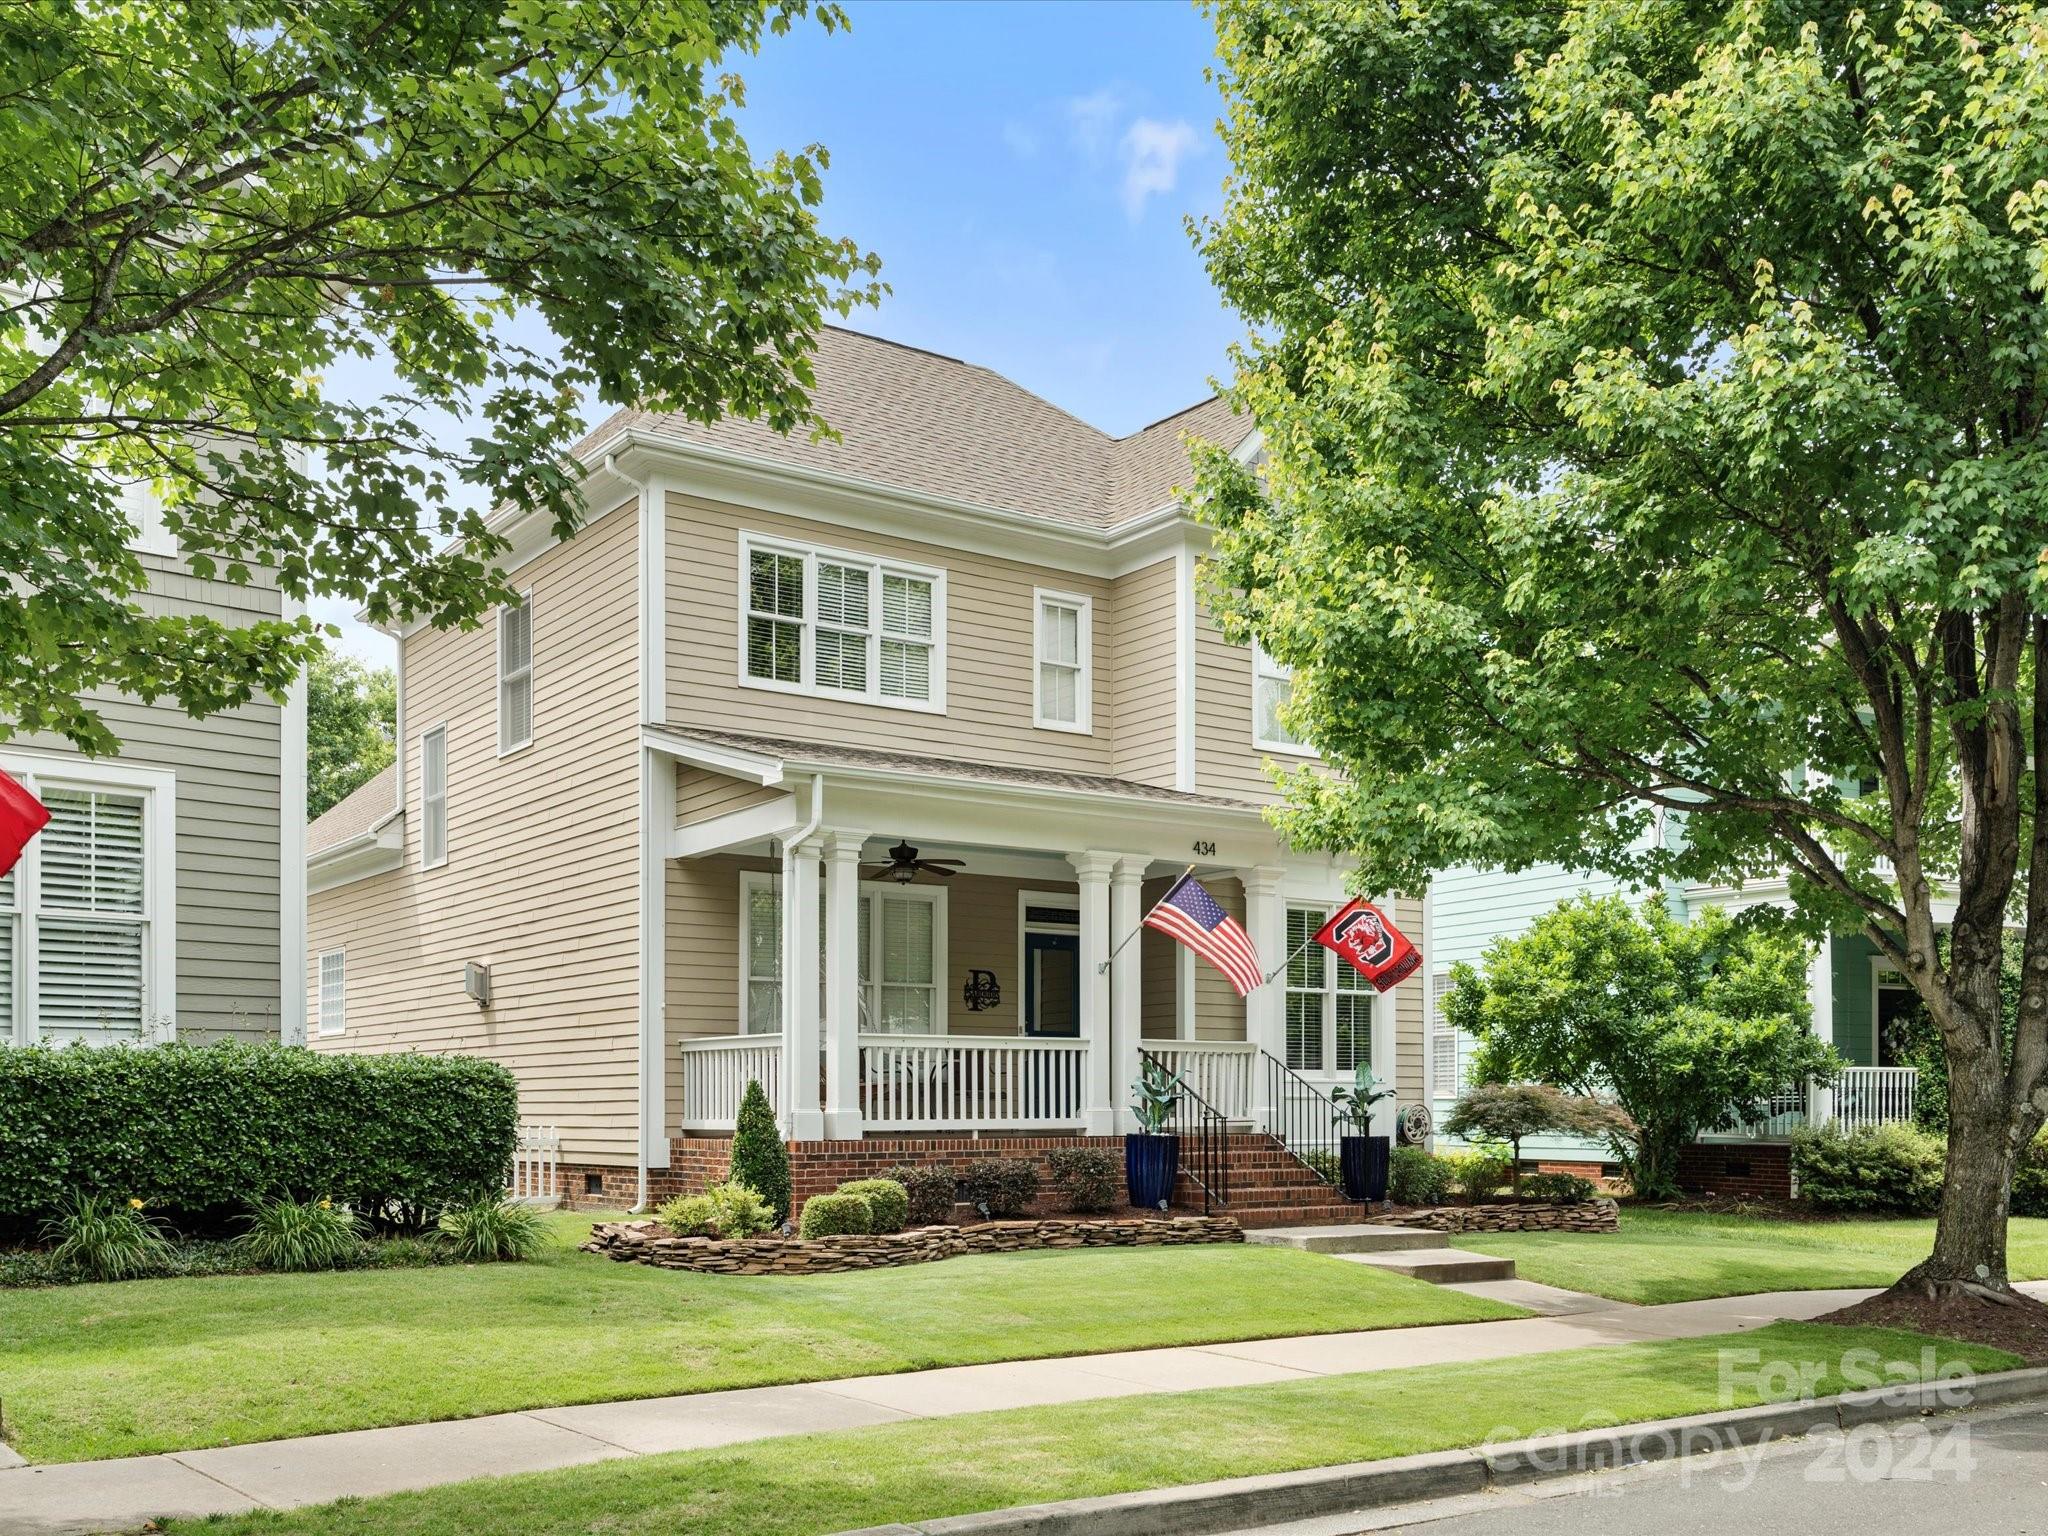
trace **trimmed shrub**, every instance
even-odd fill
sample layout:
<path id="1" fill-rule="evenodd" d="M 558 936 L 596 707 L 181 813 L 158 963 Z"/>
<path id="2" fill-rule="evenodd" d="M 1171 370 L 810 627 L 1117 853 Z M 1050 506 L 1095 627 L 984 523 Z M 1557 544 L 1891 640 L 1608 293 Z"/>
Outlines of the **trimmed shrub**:
<path id="1" fill-rule="evenodd" d="M 657 1210 L 657 1218 L 670 1233 L 680 1236 L 700 1236 L 724 1239 L 742 1239 L 767 1233 L 779 1225 L 769 1204 L 759 1193 L 734 1179 L 712 1185 L 703 1192 L 673 1198 Z"/>
<path id="2" fill-rule="evenodd" d="M 301 1202 L 282 1196 L 257 1200 L 245 1220 L 248 1228 L 236 1241 L 238 1256 L 258 1269 L 293 1272 L 334 1269 L 355 1260 L 362 1243 L 360 1219 L 325 1198 Z"/>
<path id="3" fill-rule="evenodd" d="M 538 1258 L 546 1247 L 546 1230 L 539 1214 L 533 1207 L 498 1197 L 489 1197 L 445 1212 L 440 1226 L 456 1256 L 469 1263 L 526 1261 Z"/>
<path id="4" fill-rule="evenodd" d="M 904 1187 L 908 1195 L 909 1205 L 906 1221 L 909 1226 L 924 1226 L 946 1223 L 951 1219 L 958 1189 L 958 1177 L 949 1165 L 899 1165 L 884 1171 L 883 1177 Z"/>
<path id="5" fill-rule="evenodd" d="M 792 1180 L 790 1156 L 775 1121 L 774 1113 L 758 1080 L 749 1079 L 737 1114 L 728 1182 L 741 1184 L 759 1194 L 769 1207 L 776 1226 L 788 1220 L 792 1201 Z"/>
<path id="6" fill-rule="evenodd" d="M 518 1119 L 517 1086 L 506 1068 L 483 1059 L 418 1055 L 330 1055 L 274 1045 L 174 1044 L 99 1048 L 32 1046 L 0 1050 L 0 1227 L 26 1231 L 63 1210 L 73 1193 L 124 1202 L 135 1196 L 184 1230 L 230 1231 L 255 1197 L 325 1196 L 389 1227 L 416 1230 L 429 1226 L 446 1207 L 503 1189 Z"/>
<path id="7" fill-rule="evenodd" d="M 1441 1204 L 1450 1192 L 1451 1170 L 1445 1159 L 1433 1155 L 1421 1147 L 1394 1147 L 1390 1155 L 1389 1195 L 1394 1202 L 1405 1205 L 1430 1206 Z"/>
<path id="8" fill-rule="evenodd" d="M 1035 1162 L 1029 1159 L 997 1157 L 977 1160 L 969 1164 L 961 1179 L 967 1199 L 990 1218 L 1017 1217 L 1028 1211 L 1037 1196 L 1040 1182 Z"/>
<path id="9" fill-rule="evenodd" d="M 1519 1193 L 1525 1198 L 1563 1204 L 1583 1203 L 1591 1200 L 1596 1192 L 1595 1184 L 1581 1176 L 1563 1172 L 1539 1172 L 1526 1175 L 1520 1180 Z"/>
<path id="10" fill-rule="evenodd" d="M 44 1237 L 55 1244 L 47 1257 L 58 1272 L 73 1272 L 94 1280 L 121 1280 L 158 1272 L 170 1259 L 171 1247 L 143 1211 L 143 1201 L 132 1197 L 124 1201 L 88 1193 L 66 1200 L 59 1215 L 45 1225 Z"/>
<path id="11" fill-rule="evenodd" d="M 1442 1160 L 1448 1167 L 1452 1185 L 1458 1193 L 1473 1201 L 1484 1200 L 1506 1189 L 1513 1180 L 1514 1168 L 1508 1158 L 1482 1150 L 1444 1155 Z"/>
<path id="12" fill-rule="evenodd" d="M 905 1187 L 894 1180 L 886 1178 L 870 1178 L 846 1182 L 838 1186 L 837 1193 L 858 1195 L 868 1200 L 871 1211 L 873 1232 L 894 1233 L 904 1229 L 909 1210 L 909 1196 Z"/>
<path id="13" fill-rule="evenodd" d="M 1123 1168 L 1118 1158 L 1104 1149 L 1091 1147 L 1068 1147 L 1053 1149 L 1048 1155 L 1052 1186 L 1072 1211 L 1086 1213 L 1107 1211 L 1119 1204 L 1124 1194 Z"/>
<path id="14" fill-rule="evenodd" d="M 807 1200 L 802 1210 L 799 1231 L 801 1237 L 811 1239 L 839 1235 L 867 1234 L 874 1230 L 872 1206 L 866 1196 L 852 1193 L 835 1193 L 814 1196 Z"/>
<path id="15" fill-rule="evenodd" d="M 1861 1128 L 1846 1136 L 1835 1126 L 1798 1131 L 1792 1139 L 1791 1166 L 1801 1198 L 1824 1210 L 1923 1214 L 1935 1210 L 1943 1180 L 1944 1145 L 1941 1140 L 1911 1126 L 1891 1124 Z"/>

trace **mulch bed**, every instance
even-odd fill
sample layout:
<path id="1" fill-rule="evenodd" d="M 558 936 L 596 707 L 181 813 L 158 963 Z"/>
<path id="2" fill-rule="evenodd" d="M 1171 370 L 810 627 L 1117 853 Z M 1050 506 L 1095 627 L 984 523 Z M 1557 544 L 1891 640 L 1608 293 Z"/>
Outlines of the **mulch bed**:
<path id="1" fill-rule="evenodd" d="M 1930 1298 L 1920 1289 L 1889 1291 L 1821 1317 L 1815 1321 L 1844 1325 L 1888 1327 L 1984 1345 L 2007 1351 L 2031 1365 L 2048 1365 L 2048 1305 L 2015 1292 L 2011 1305 L 2002 1305 L 1965 1294 Z"/>

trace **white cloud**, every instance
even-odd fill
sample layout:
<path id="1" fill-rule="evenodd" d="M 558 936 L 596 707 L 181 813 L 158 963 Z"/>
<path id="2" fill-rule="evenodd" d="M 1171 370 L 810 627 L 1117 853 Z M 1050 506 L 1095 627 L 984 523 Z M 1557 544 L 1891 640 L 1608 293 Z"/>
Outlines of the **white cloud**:
<path id="1" fill-rule="evenodd" d="M 1106 86 L 1083 97 L 1070 98 L 1063 103 L 1070 143 L 1091 161 L 1099 162 L 1105 158 L 1113 139 L 1114 126 L 1126 110 L 1120 94 Z"/>
<path id="2" fill-rule="evenodd" d="M 1132 122 L 1121 142 L 1124 165 L 1122 200 L 1126 215 L 1135 223 L 1142 215 L 1146 201 L 1153 196 L 1174 191 L 1183 159 L 1198 150 L 1199 140 L 1195 128 L 1184 119 L 1167 122 L 1141 117 Z"/>

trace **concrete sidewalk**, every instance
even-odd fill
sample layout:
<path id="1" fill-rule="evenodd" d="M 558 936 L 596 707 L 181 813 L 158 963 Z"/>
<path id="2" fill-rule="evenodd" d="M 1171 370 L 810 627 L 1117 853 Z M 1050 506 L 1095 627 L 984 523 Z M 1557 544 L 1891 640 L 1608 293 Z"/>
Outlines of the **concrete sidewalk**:
<path id="1" fill-rule="evenodd" d="M 1868 1290 L 1789 1292 L 1638 1308 L 1536 1286 L 1526 1294 L 1488 1291 L 1502 1300 L 1543 1304 L 1549 1316 L 944 1368 L 928 1371 L 527 1411 L 133 1458 L 0 1468 L 0 1536 L 38 1536 L 131 1529 L 153 1518 L 284 1508 L 626 1457 L 721 1446 L 784 1435 L 871 1426 L 904 1420 L 1142 1394 L 1252 1385 L 1747 1330 L 1778 1320 L 1813 1318 L 1871 1294 Z"/>

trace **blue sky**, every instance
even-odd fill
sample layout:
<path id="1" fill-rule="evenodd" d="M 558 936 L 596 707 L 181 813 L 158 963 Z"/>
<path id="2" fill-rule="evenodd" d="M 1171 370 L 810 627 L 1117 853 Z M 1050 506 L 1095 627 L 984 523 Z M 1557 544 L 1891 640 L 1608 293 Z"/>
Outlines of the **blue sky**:
<path id="1" fill-rule="evenodd" d="M 990 366 L 1104 430 L 1125 434 L 1197 401 L 1227 365 L 1226 348 L 1242 329 L 1216 298 L 1183 226 L 1185 215 L 1215 211 L 1226 162 L 1214 129 L 1220 100 L 1203 73 L 1213 56 L 1213 30 L 1203 13 L 1172 0 L 850 0 L 851 31 L 829 34 L 807 22 L 732 65 L 748 86 L 743 126 L 757 155 L 819 141 L 831 152 L 821 223 L 879 253 L 891 292 L 879 309 L 856 311 L 853 327 Z M 390 643 L 350 622 L 340 604 L 315 604 L 317 616 L 343 625 L 343 648 L 380 663 L 390 659 Z"/>

